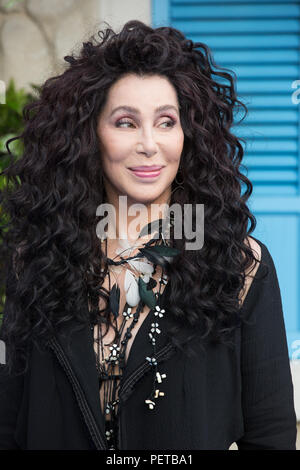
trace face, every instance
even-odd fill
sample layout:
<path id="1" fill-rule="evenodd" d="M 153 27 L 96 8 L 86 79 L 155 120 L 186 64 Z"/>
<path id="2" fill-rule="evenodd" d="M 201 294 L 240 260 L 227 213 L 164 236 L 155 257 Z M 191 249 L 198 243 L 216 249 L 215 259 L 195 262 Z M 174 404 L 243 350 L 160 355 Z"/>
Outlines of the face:
<path id="1" fill-rule="evenodd" d="M 104 176 L 104 183 L 106 191 L 110 200 L 114 199 L 120 195 L 127 195 L 127 204 L 136 203 L 146 204 L 167 202 L 171 192 L 171 184 L 177 174 L 184 142 L 184 134 L 181 126 L 179 107 L 176 90 L 167 79 L 159 76 L 140 77 L 133 74 L 128 74 L 117 81 L 109 90 L 106 103 L 99 117 L 97 131 L 99 139 Z M 144 172 L 131 170 L 141 166 L 152 167 L 161 167 L 160 171 Z"/>

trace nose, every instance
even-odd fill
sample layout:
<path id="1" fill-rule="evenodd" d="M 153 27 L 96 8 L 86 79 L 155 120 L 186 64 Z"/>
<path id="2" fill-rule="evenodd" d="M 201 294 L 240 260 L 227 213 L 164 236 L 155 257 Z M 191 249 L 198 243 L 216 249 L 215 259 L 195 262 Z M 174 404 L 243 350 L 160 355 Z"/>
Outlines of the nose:
<path id="1" fill-rule="evenodd" d="M 141 137 L 138 141 L 137 146 L 137 152 L 139 153 L 143 153 L 150 157 L 156 154 L 158 149 L 157 146 L 152 130 L 145 130 L 143 131 L 142 132 Z"/>

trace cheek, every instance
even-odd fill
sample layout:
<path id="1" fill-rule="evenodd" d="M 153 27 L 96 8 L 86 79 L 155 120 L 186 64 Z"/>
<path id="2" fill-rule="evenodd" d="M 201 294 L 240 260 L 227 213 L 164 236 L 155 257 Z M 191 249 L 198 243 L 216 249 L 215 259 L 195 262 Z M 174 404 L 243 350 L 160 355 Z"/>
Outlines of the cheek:
<path id="1" fill-rule="evenodd" d="M 185 137 L 182 129 L 181 129 L 179 134 L 178 136 L 177 145 L 180 152 L 181 153 L 183 149 L 184 143 L 184 137 Z"/>
<path id="2" fill-rule="evenodd" d="M 106 138 L 102 145 L 103 163 L 105 162 L 108 165 L 117 165 L 123 163 L 127 157 L 128 152 L 125 142 L 121 142 L 120 138 L 116 139 L 112 135 L 110 139 L 107 135 Z"/>
<path id="3" fill-rule="evenodd" d="M 166 147 L 166 152 L 168 156 L 168 159 L 170 163 L 178 163 L 180 159 L 182 153 L 184 140 L 184 135 L 180 133 L 177 136 L 173 136 L 169 141 Z"/>

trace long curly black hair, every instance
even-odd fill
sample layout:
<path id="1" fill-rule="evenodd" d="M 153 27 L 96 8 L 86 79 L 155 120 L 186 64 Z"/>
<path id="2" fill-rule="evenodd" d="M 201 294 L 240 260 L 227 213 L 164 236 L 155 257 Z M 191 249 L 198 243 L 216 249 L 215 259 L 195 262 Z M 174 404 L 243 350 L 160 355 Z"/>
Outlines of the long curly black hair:
<path id="1" fill-rule="evenodd" d="M 180 107 L 180 118 L 184 136 L 180 179 L 184 180 L 184 190 L 172 182 L 172 203 L 205 204 L 205 242 L 200 250 L 184 250 L 185 239 L 172 241 L 181 252 L 170 265 L 168 273 L 171 285 L 168 314 L 173 321 L 170 334 L 175 345 L 182 349 L 196 335 L 218 342 L 227 342 L 229 335 L 240 323 L 241 313 L 239 295 L 244 285 L 246 271 L 256 259 L 246 239 L 255 228 L 256 222 L 246 203 L 253 190 L 250 180 L 239 171 L 244 151 L 239 139 L 231 131 L 235 110 L 244 109 L 246 116 L 248 108 L 237 98 L 234 72 L 216 65 L 207 44 L 190 41 L 178 30 L 171 27 L 153 28 L 135 19 L 126 23 L 118 34 L 108 27 L 84 42 L 80 52 L 63 57 L 68 64 L 62 74 L 46 79 L 36 100 L 23 108 L 24 132 L 16 138 L 24 139 L 24 154 L 4 171 L 8 185 L 1 194 L 1 203 L 10 220 L 8 230 L 2 232 L 11 260 L 7 278 L 5 304 L 1 335 L 6 345 L 8 366 L 11 371 L 18 365 L 19 372 L 27 371 L 30 346 L 34 343 L 41 347 L 64 324 L 75 318 L 80 324 L 93 321 L 99 313 L 99 294 L 107 303 L 108 295 L 101 288 L 106 272 L 101 270 L 103 255 L 96 233 L 96 209 L 105 199 L 99 142 L 97 134 L 97 121 L 111 86 L 125 74 L 159 75 L 167 78 L 176 90 Z M 86 309 L 87 299 L 91 301 L 92 311 Z M 241 182 L 246 187 L 243 195 Z"/>

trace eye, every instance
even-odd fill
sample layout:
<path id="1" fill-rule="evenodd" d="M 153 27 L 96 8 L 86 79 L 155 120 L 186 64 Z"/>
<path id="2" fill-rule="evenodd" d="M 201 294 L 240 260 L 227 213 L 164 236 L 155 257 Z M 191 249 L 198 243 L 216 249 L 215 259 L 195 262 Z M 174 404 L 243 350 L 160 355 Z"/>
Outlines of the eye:
<path id="1" fill-rule="evenodd" d="M 123 127 L 123 124 L 128 124 L 133 126 L 133 124 L 132 122 L 125 119 L 120 119 L 120 120 L 116 122 L 115 126 L 118 128 Z M 169 128 L 173 127 L 176 123 L 176 121 L 175 120 L 170 118 L 170 120 L 169 121 L 165 121 L 161 123 L 161 125 L 166 124 L 167 126 L 165 127 Z M 125 126 L 126 129 L 128 127 L 126 126 Z"/>
<path id="2" fill-rule="evenodd" d="M 166 121 L 161 124 L 168 124 L 167 128 L 168 127 L 173 127 L 176 123 L 172 118 L 170 121 Z"/>
<path id="3" fill-rule="evenodd" d="M 128 124 L 133 125 L 132 122 L 125 120 L 122 119 L 120 120 L 116 123 L 116 127 L 121 127 L 122 124 Z"/>

